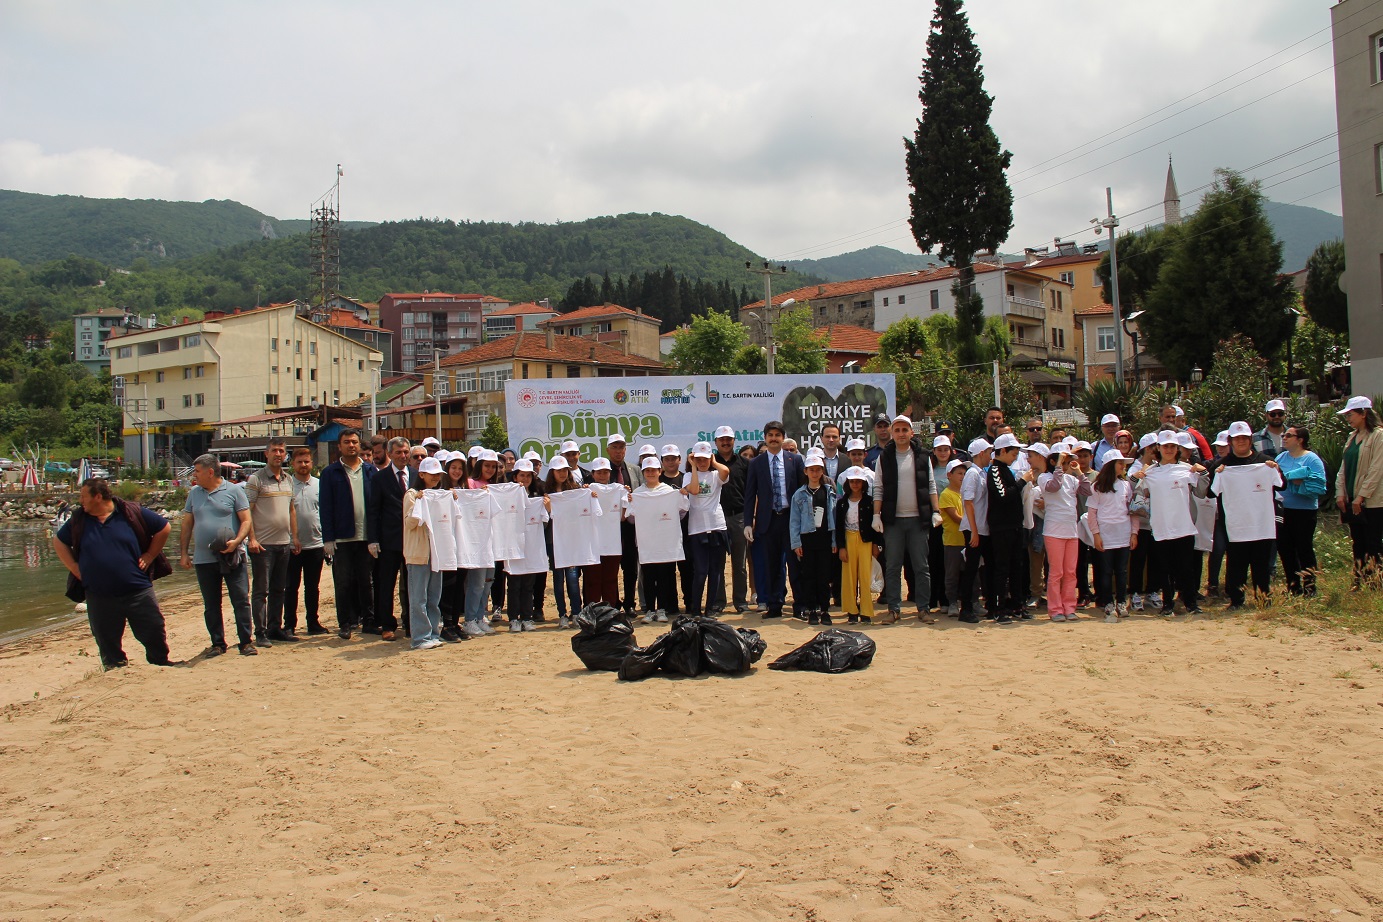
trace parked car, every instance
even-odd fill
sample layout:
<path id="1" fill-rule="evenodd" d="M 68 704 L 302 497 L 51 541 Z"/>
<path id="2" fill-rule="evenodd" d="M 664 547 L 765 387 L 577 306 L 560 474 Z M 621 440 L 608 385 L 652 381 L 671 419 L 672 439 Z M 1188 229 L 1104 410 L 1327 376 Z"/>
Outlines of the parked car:
<path id="1" fill-rule="evenodd" d="M 74 469 L 69 465 L 63 462 L 51 461 L 45 464 L 44 469 L 44 473 L 64 476 L 69 476 L 74 473 Z"/>
<path id="2" fill-rule="evenodd" d="M 0 458 L 0 471 L 7 471 L 17 469 L 18 465 L 12 460 L 8 458 Z"/>

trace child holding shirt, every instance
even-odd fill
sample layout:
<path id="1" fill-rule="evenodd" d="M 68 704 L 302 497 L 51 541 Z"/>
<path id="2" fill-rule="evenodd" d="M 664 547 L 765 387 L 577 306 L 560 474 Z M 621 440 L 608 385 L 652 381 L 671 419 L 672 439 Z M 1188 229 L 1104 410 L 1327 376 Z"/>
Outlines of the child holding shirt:
<path id="1" fill-rule="evenodd" d="M 1096 569 L 1098 579 L 1097 596 L 1104 604 L 1106 623 L 1114 623 L 1129 613 L 1126 599 L 1130 550 L 1138 543 L 1135 526 L 1129 514 L 1130 486 L 1124 475 L 1129 460 L 1118 451 L 1105 453 L 1088 505 L 1087 521 L 1100 562 Z"/>
<path id="2" fill-rule="evenodd" d="M 1080 620 L 1076 612 L 1077 596 L 1076 570 L 1078 554 L 1078 497 L 1089 497 L 1093 492 L 1091 485 L 1084 477 L 1078 458 L 1064 444 L 1061 451 L 1052 451 L 1050 471 L 1039 476 L 1038 483 L 1044 510 L 1044 544 L 1048 566 L 1047 602 L 1050 620 L 1059 622 Z"/>
<path id="3" fill-rule="evenodd" d="M 825 464 L 823 455 L 808 453 L 805 459 L 806 483 L 797 489 L 790 501 L 789 531 L 790 547 L 799 559 L 800 585 L 804 592 L 800 611 L 811 625 L 833 623 L 827 610 L 830 603 L 830 572 L 835 554 L 835 529 L 830 526 L 830 512 L 835 507 L 835 487 L 825 476 Z"/>

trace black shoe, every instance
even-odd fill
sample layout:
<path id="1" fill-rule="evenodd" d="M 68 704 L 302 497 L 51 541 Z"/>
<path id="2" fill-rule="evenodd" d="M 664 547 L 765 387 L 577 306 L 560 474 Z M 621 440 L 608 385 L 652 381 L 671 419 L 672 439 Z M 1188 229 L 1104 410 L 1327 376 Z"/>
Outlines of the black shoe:
<path id="1" fill-rule="evenodd" d="M 456 629 L 447 627 L 442 629 L 439 635 L 444 642 L 451 643 L 460 643 L 463 639 Z"/>
<path id="2" fill-rule="evenodd" d="M 852 624 L 859 623 L 859 617 L 861 617 L 857 615 L 851 614 L 847 616 L 847 622 Z"/>
<path id="3" fill-rule="evenodd" d="M 164 661 L 151 663 L 151 665 L 163 667 L 180 667 L 186 665 L 186 661 L 180 661 L 166 660 Z"/>
<path id="4" fill-rule="evenodd" d="M 383 631 L 382 628 L 376 625 L 372 625 L 366 627 L 361 630 L 361 634 L 368 634 L 377 636 L 382 635 Z"/>
<path id="5" fill-rule="evenodd" d="M 212 644 L 205 653 L 204 656 L 208 659 L 223 655 L 227 652 L 228 648 L 226 644 Z"/>
<path id="6" fill-rule="evenodd" d="M 245 656 L 253 656 L 257 655 L 258 651 L 254 643 L 241 643 L 238 648 L 240 655 Z"/>
<path id="7" fill-rule="evenodd" d="M 816 623 L 814 619 L 814 613 L 809 613 L 805 611 L 794 611 L 793 618 L 798 620 L 807 621 L 810 623 Z"/>
<path id="8" fill-rule="evenodd" d="M 871 616 L 866 616 L 860 615 L 858 617 L 859 623 L 866 624 L 872 624 L 873 622 Z"/>
<path id="9" fill-rule="evenodd" d="M 821 612 L 819 615 L 819 623 L 824 626 L 833 624 L 831 616 L 828 612 Z"/>
<path id="10" fill-rule="evenodd" d="M 1198 605 L 1196 605 L 1186 609 L 1186 613 L 1189 615 L 1194 614 L 1203 614 L 1204 612 L 1202 608 Z"/>
<path id="11" fill-rule="evenodd" d="M 316 636 L 328 634 L 330 631 L 319 623 L 308 627 L 307 634 L 311 636 Z"/>
<path id="12" fill-rule="evenodd" d="M 1027 620 L 1029 621 L 1035 619 L 1032 613 L 1025 609 L 1016 616 L 1021 620 Z"/>
<path id="13" fill-rule="evenodd" d="M 275 642 L 294 643 L 299 642 L 302 640 L 285 630 L 270 630 L 267 635 L 269 639 Z"/>
<path id="14" fill-rule="evenodd" d="M 964 623 L 973 624 L 977 624 L 981 623 L 981 619 L 977 616 L 972 614 L 967 615 L 963 615 L 959 616 L 959 620 Z"/>
<path id="15" fill-rule="evenodd" d="M 115 669 L 123 668 L 128 666 L 128 660 L 126 659 L 102 664 L 103 671 L 109 671 Z"/>
<path id="16" fill-rule="evenodd" d="M 783 615 L 782 611 L 778 609 L 770 610 L 763 613 L 762 618 L 766 620 L 769 619 L 781 619 Z"/>
<path id="17" fill-rule="evenodd" d="M 809 625 L 815 625 L 819 624 L 819 617 L 816 612 L 811 612 L 806 614 L 806 620 Z"/>
<path id="18" fill-rule="evenodd" d="M 352 630 L 348 628 L 343 628 L 338 631 L 338 635 L 340 639 L 347 640 L 351 639 L 352 635 Z"/>
<path id="19" fill-rule="evenodd" d="M 1014 624 L 1014 618 L 1006 613 L 1001 613 L 995 619 L 996 623 L 1002 625 Z"/>
<path id="20" fill-rule="evenodd" d="M 273 647 L 273 642 L 269 636 L 265 634 L 257 634 L 254 642 L 258 647 L 269 648 Z"/>

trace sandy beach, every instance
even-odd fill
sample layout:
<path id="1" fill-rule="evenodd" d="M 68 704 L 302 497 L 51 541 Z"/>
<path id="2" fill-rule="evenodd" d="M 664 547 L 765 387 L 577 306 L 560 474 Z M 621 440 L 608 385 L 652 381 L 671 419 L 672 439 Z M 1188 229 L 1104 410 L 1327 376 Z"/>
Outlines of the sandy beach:
<path id="1" fill-rule="evenodd" d="M 803 622 L 768 623 L 768 656 L 747 676 L 618 682 L 613 674 L 585 672 L 555 627 L 412 653 L 403 643 L 330 637 L 207 661 L 198 601 L 185 596 L 165 602 L 174 657 L 194 657 L 188 668 L 150 668 L 127 636 L 131 668 L 102 674 L 84 626 L 0 647 L 0 785 L 3 789 L 0 919 L 201 920 L 288 918 L 366 920 L 1005 919 L 1383 919 L 1383 648 L 1347 634 L 1308 634 L 1246 618 L 971 627 L 948 621 L 867 627 L 880 646 L 872 668 L 839 676 L 768 671 L 766 663 L 814 634 Z M 662 630 L 638 625 L 644 644 Z"/>

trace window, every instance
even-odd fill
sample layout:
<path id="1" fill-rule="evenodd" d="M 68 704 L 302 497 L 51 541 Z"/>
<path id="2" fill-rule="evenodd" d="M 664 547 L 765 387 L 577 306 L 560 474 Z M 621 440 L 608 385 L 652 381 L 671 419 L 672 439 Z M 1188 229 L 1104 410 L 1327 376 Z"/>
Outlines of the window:
<path id="1" fill-rule="evenodd" d="M 266 393 L 264 402 L 266 407 L 274 407 L 278 405 L 278 394 Z"/>
<path id="2" fill-rule="evenodd" d="M 91 358 L 92 354 L 92 348 L 88 346 L 89 347 L 83 347 L 81 351 L 84 358 Z"/>
<path id="3" fill-rule="evenodd" d="M 611 322 L 595 323 L 592 328 L 592 333 L 605 333 L 612 332 L 612 326 Z"/>
<path id="4" fill-rule="evenodd" d="M 1069 284 L 1074 285 L 1074 272 L 1069 271 L 1067 272 L 1061 272 L 1059 277 L 1062 282 Z"/>
<path id="5" fill-rule="evenodd" d="M 374 343 L 376 340 L 376 334 L 372 332 L 366 332 L 364 335 L 364 342 L 369 343 Z"/>
<path id="6" fill-rule="evenodd" d="M 298 340 L 299 341 L 295 341 L 295 354 L 301 354 L 302 350 L 302 341 Z"/>
<path id="7" fill-rule="evenodd" d="M 183 346 L 189 348 L 197 346 L 200 344 L 200 334 L 191 334 L 183 337 Z"/>
<path id="8" fill-rule="evenodd" d="M 488 424 L 488 412 L 484 410 L 469 410 L 467 413 L 467 428 L 474 430 L 478 429 L 483 430 Z"/>
<path id="9" fill-rule="evenodd" d="M 882 303 L 885 307 L 889 306 L 889 297 L 885 296 Z"/>
<path id="10" fill-rule="evenodd" d="M 271 338 L 270 343 L 270 352 L 278 352 L 278 338 Z"/>
<path id="11" fill-rule="evenodd" d="M 402 354 L 406 356 L 410 356 L 414 354 L 415 344 L 410 342 L 406 342 L 402 344 Z"/>
<path id="12" fill-rule="evenodd" d="M 553 365 L 547 363 L 546 368 L 546 378 L 552 378 Z"/>
<path id="13" fill-rule="evenodd" d="M 899 306 L 905 305 L 906 301 L 906 295 L 898 295 L 897 302 Z"/>
<path id="14" fill-rule="evenodd" d="M 309 344 L 309 355 L 317 355 L 316 345 L 317 345 L 315 341 L 311 341 Z"/>
<path id="15" fill-rule="evenodd" d="M 940 305 L 940 290 L 933 290 L 929 292 L 930 298 L 930 308 L 934 311 L 939 309 Z"/>
<path id="16" fill-rule="evenodd" d="M 309 373 L 311 382 L 317 380 L 317 369 L 313 368 Z"/>
<path id="17" fill-rule="evenodd" d="M 1059 328 L 1054 328 L 1052 331 L 1052 346 L 1057 349 L 1064 349 L 1064 330 Z"/>
<path id="18" fill-rule="evenodd" d="M 132 357 L 132 347 L 125 346 L 127 347 L 118 347 L 116 351 L 116 357 L 120 359 L 128 359 Z"/>
<path id="19" fill-rule="evenodd" d="M 333 404 L 339 404 L 340 400 L 340 394 L 339 390 L 332 390 L 332 400 Z"/>
<path id="20" fill-rule="evenodd" d="M 1378 33 L 1370 37 L 1371 64 L 1372 70 L 1372 82 L 1376 84 L 1383 81 L 1383 33 Z"/>
<path id="21" fill-rule="evenodd" d="M 1060 311 L 1064 310 L 1064 305 L 1063 292 L 1060 290 L 1051 290 L 1051 297 L 1053 310 Z"/>
<path id="22" fill-rule="evenodd" d="M 335 365 L 339 365 L 340 361 L 339 357 L 334 356 L 333 359 L 333 364 Z"/>
<path id="23" fill-rule="evenodd" d="M 271 368 L 271 374 L 275 374 L 279 373 L 279 366 L 273 365 Z"/>
<path id="24" fill-rule="evenodd" d="M 90 332 L 84 332 L 80 335 L 83 342 L 89 342 L 93 341 L 93 334 Z"/>
<path id="25" fill-rule="evenodd" d="M 404 358 L 402 362 L 402 371 L 407 372 L 413 372 L 416 364 L 412 358 Z"/>
<path id="26" fill-rule="evenodd" d="M 411 326 L 414 322 L 414 314 L 410 312 L 403 312 L 401 315 L 401 324 L 404 326 Z"/>
<path id="27" fill-rule="evenodd" d="M 302 369 L 300 366 L 296 371 L 295 376 L 296 380 L 302 380 Z"/>
<path id="28" fill-rule="evenodd" d="M 155 405 L 156 410 L 163 411 L 166 407 L 166 403 L 165 398 L 160 397 L 156 398 Z"/>
<path id="29" fill-rule="evenodd" d="M 165 379 L 165 371 L 156 371 L 156 383 L 163 383 Z"/>
<path id="30" fill-rule="evenodd" d="M 456 391 L 458 394 L 463 393 L 472 393 L 478 390 L 477 374 L 473 371 L 467 372 L 458 372 L 456 375 Z"/>
<path id="31" fill-rule="evenodd" d="M 1097 288 L 1101 287 L 1102 283 L 1098 271 L 1092 269 L 1092 285 Z"/>
<path id="32" fill-rule="evenodd" d="M 204 373 L 205 371 L 204 366 L 197 366 L 195 369 L 195 377 L 199 378 L 204 377 Z"/>
<path id="33" fill-rule="evenodd" d="M 502 390 L 504 382 L 512 379 L 512 367 L 480 372 L 480 390 L 485 391 Z"/>
<path id="34" fill-rule="evenodd" d="M 1097 351 L 1114 351 L 1115 347 L 1114 326 L 1102 326 L 1097 328 Z"/>
<path id="35" fill-rule="evenodd" d="M 182 370 L 184 380 L 190 380 L 192 376 L 192 369 L 189 367 L 184 367 Z"/>
<path id="36" fill-rule="evenodd" d="M 1374 146 L 1374 162 L 1376 194 L 1383 195 L 1383 144 L 1379 144 Z"/>
<path id="37" fill-rule="evenodd" d="M 577 365 L 568 365 L 566 369 L 566 376 L 569 378 L 577 378 L 581 377 L 581 366 Z"/>
<path id="38" fill-rule="evenodd" d="M 363 372 L 364 368 L 364 364 L 363 360 L 358 360 L 357 365 L 358 363 L 358 370 Z"/>
<path id="39" fill-rule="evenodd" d="M 403 339 L 405 343 L 408 349 L 407 341 L 413 340 L 415 331 L 412 327 L 405 327 L 403 330 Z"/>
<path id="40" fill-rule="evenodd" d="M 524 362 L 526 363 L 522 363 L 521 370 L 521 375 L 523 379 L 528 379 L 529 375 L 529 363 Z"/>
<path id="41" fill-rule="evenodd" d="M 195 406 L 201 407 L 205 405 L 205 393 L 197 393 L 195 396 Z"/>
<path id="42" fill-rule="evenodd" d="M 189 394 L 184 394 L 182 398 L 184 408 L 190 408 L 192 405 L 192 396 Z"/>

